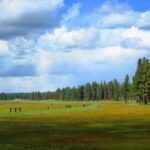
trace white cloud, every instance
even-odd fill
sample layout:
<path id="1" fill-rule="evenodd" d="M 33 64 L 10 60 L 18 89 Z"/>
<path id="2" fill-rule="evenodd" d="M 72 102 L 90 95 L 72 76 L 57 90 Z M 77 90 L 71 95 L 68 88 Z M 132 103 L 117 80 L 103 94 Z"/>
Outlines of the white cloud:
<path id="1" fill-rule="evenodd" d="M 143 56 L 147 54 L 147 51 L 143 50 L 141 51 L 137 51 L 133 49 L 123 48 L 119 46 L 114 46 L 116 47 L 112 47 L 93 49 L 86 51 L 81 50 L 83 49 L 78 49 L 70 52 L 68 53 L 59 53 L 59 55 L 57 55 L 55 59 L 61 62 L 66 61 L 69 63 L 67 64 L 74 63 L 80 66 L 80 65 L 84 67 L 85 66 L 93 65 L 92 68 L 98 62 L 103 62 L 112 64 L 113 63 L 117 64 L 118 62 L 125 61 L 127 59 L 132 59 L 130 58 L 135 57 L 137 58 L 141 56 L 141 55 Z M 73 62 L 71 61 L 74 60 Z"/>
<path id="2" fill-rule="evenodd" d="M 63 4 L 63 0 L 36 0 L 36 2 L 33 0 L 27 0 L 23 1 L 17 0 L 1 0 L 0 3 L 0 11 L 2 15 L 1 14 L 1 18 L 2 22 L 4 20 L 17 18 L 22 15 L 26 13 L 33 12 L 37 12 L 42 10 L 49 9 L 53 10 L 57 8 L 57 7 L 62 5 Z"/>
<path id="3" fill-rule="evenodd" d="M 139 17 L 139 13 L 133 11 L 130 7 L 130 6 L 125 3 L 119 3 L 112 1 L 108 1 L 102 5 L 99 9 L 97 9 L 96 13 L 100 15 L 99 16 L 97 24 L 100 28 L 112 28 L 125 27 L 129 27 L 133 25 L 137 21 Z"/>
<path id="4" fill-rule="evenodd" d="M 86 15 L 82 14 L 82 4 L 75 4 L 69 8 L 63 19 L 61 26 L 49 31 L 45 30 L 35 38 L 22 36 L 17 36 L 16 38 L 4 40 L 0 40 L 0 65 L 2 66 L 0 70 L 0 90 L 11 91 L 53 90 L 59 87 L 78 85 L 91 81 L 109 80 L 115 78 L 122 80 L 127 72 L 132 76 L 134 73 L 136 66 L 137 58 L 145 56 L 150 57 L 150 50 L 149 52 L 150 44 L 149 40 L 150 38 L 150 31 L 141 29 L 144 26 L 149 26 L 147 19 L 149 15 L 149 12 L 137 13 L 125 4 L 116 4 L 111 6 L 110 3 L 106 3 L 92 12 L 88 12 Z M 51 10 L 56 9 L 63 4 L 63 0 L 55 0 L 51 1 L 49 0 L 33 2 L 33 0 L 22 1 L 13 0 L 13 2 L 8 0 L 2 0 L 0 7 L 3 5 L 3 10 L 0 9 L 0 13 L 6 11 L 6 14 L 14 9 L 15 13 L 10 15 L 10 17 L 14 18 L 28 12 L 32 7 L 34 12 L 45 10 L 50 8 Z M 9 1 L 8 9 L 4 10 L 5 6 Z M 8 14 L 2 18 L 7 21 Z M 31 7 L 29 4 L 30 1 Z"/>
<path id="5" fill-rule="evenodd" d="M 50 50 L 50 48 L 54 50 L 64 49 L 68 48 L 67 49 L 75 47 L 86 47 L 88 48 L 90 44 L 91 46 L 91 41 L 95 38 L 96 30 L 93 28 L 84 29 L 74 30 L 70 30 L 72 31 L 67 30 L 67 28 L 63 26 L 64 27 L 59 28 L 53 31 L 55 32 L 51 34 L 47 34 L 43 35 L 39 38 L 39 42 L 40 46 L 44 48 L 48 47 Z"/>
<path id="6" fill-rule="evenodd" d="M 39 77 L 6 77 L 4 81 L 4 78 L 0 78 L 1 85 L 0 86 L 0 91 L 2 91 L 2 89 L 6 91 L 7 93 L 7 91 L 12 92 L 23 92 L 21 91 L 27 92 L 41 90 L 41 91 L 45 91 L 50 88 L 52 88 L 51 86 L 47 87 L 49 80 L 43 76 L 42 77 L 38 76 Z"/>
<path id="7" fill-rule="evenodd" d="M 0 3 L 0 12 L 1 16 L 0 21 L 0 38 L 6 39 L 7 38 L 18 36 L 24 36 L 33 33 L 31 34 L 36 33 L 44 30 L 49 29 L 49 30 L 56 27 L 60 24 L 60 20 L 58 15 L 57 14 L 58 10 L 63 6 L 63 0 L 36 0 L 36 2 L 33 0 L 7 0 L 1 0 Z"/>
<path id="8" fill-rule="evenodd" d="M 150 20 L 149 22 L 150 18 L 150 11 L 145 11 L 147 12 L 144 12 L 140 14 L 140 18 L 138 22 L 137 21 L 137 26 L 144 29 L 150 29 Z"/>
<path id="9" fill-rule="evenodd" d="M 150 31 L 145 30 L 141 30 L 136 27 L 131 27 L 133 28 L 128 29 L 123 32 L 123 37 L 126 38 L 137 38 L 141 40 L 143 44 L 143 45 L 148 46 L 150 47 L 150 40 L 149 42 L 150 36 Z"/>
<path id="10" fill-rule="evenodd" d="M 44 49 L 51 50 L 55 50 L 62 51 L 62 50 L 66 51 L 70 51 L 78 48 L 82 48 L 84 50 L 92 49 L 94 47 L 106 47 L 113 46 L 117 45 L 122 42 L 123 38 L 122 37 L 122 31 L 123 33 L 124 29 L 101 29 L 94 27 L 83 28 L 71 30 L 68 30 L 66 26 L 65 28 L 63 25 L 63 27 L 56 29 L 55 29 L 53 33 L 46 33 L 46 34 L 41 36 L 38 41 L 39 45 L 38 46 Z M 113 41 L 112 39 L 113 36 Z"/>
<path id="11" fill-rule="evenodd" d="M 113 13 L 106 15 L 102 16 L 98 22 L 97 25 L 98 26 L 101 28 L 109 28 L 124 27 L 126 28 L 132 26 L 139 18 L 139 17 L 138 13 L 132 12 L 134 11 L 128 11 L 130 12 L 126 11 L 128 12 L 122 14 L 120 13 Z"/>
<path id="12" fill-rule="evenodd" d="M 8 44 L 7 43 L 9 42 L 1 40 L 0 41 L 0 55 L 4 55 L 8 53 Z"/>
<path id="13" fill-rule="evenodd" d="M 116 14 L 121 13 L 126 13 L 126 12 L 131 10 L 131 7 L 126 3 L 119 3 L 115 1 L 106 1 L 104 4 L 103 3 L 99 9 L 100 12 L 103 13 L 109 14 L 112 13 L 118 13 Z"/>
<path id="14" fill-rule="evenodd" d="M 39 48 L 38 52 L 34 57 L 33 61 L 37 69 L 38 73 L 38 74 L 42 76 L 43 75 L 47 75 L 49 72 L 49 70 L 53 64 L 51 63 L 53 63 L 52 58 L 53 60 L 53 54 L 50 53 L 44 50 L 40 49 Z"/>

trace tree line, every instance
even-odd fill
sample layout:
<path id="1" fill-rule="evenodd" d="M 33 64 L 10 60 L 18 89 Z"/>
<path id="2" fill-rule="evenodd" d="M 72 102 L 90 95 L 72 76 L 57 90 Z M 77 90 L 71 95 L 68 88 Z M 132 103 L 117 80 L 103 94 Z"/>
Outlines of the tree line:
<path id="1" fill-rule="evenodd" d="M 105 81 L 100 83 L 93 82 L 91 83 L 87 83 L 84 85 L 76 87 L 70 88 L 72 87 L 68 87 L 60 89 L 59 88 L 55 91 L 53 92 L 47 91 L 49 92 L 41 92 L 23 93 L 0 93 L 0 100 L 22 99 L 41 100 L 45 100 L 49 99 L 58 100 L 111 100 L 116 100 L 116 101 L 120 100 L 124 98 L 127 100 L 130 98 L 130 89 L 131 85 L 129 81 L 129 77 L 130 76 L 126 75 L 126 78 L 123 84 L 120 83 L 115 79 L 107 83 Z"/>
<path id="2" fill-rule="evenodd" d="M 76 87 L 72 87 L 61 88 L 63 89 L 58 88 L 57 90 L 52 92 L 50 91 L 46 92 L 42 92 L 22 93 L 0 93 L 0 100 L 6 100 L 21 99 L 42 100 L 52 99 L 55 100 L 67 100 L 71 101 L 76 100 L 114 100 L 116 101 L 123 100 L 127 103 L 129 99 L 133 99 L 138 101 L 140 103 L 148 104 L 148 103 L 150 99 L 150 64 L 149 59 L 148 59 L 144 57 L 144 58 L 138 60 L 137 67 L 135 74 L 131 82 L 128 75 L 126 75 L 123 82 L 121 83 L 116 79 L 113 80 L 108 82 L 102 81 L 104 82 L 96 83 L 98 82 L 87 83 L 83 85 Z"/>

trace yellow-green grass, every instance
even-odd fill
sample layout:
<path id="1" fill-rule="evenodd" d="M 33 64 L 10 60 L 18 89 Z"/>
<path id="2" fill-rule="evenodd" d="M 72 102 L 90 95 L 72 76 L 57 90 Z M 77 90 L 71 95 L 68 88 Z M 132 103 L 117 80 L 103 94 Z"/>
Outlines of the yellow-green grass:
<path id="1" fill-rule="evenodd" d="M 9 101 L 11 102 L 0 102 L 0 150 L 58 150 L 72 150 L 76 149 L 89 150 L 135 150 L 150 150 L 150 106 L 145 106 L 134 103 L 125 104 L 122 102 L 112 102 L 108 101 L 98 102 L 66 102 L 58 101 L 60 102 L 50 101 L 13 101 L 15 102 Z M 9 108 L 14 107 L 22 107 L 22 112 L 9 112 Z M 66 108 L 67 103 L 73 107 L 69 108 Z M 83 104 L 90 104 L 89 106 L 83 107 Z"/>

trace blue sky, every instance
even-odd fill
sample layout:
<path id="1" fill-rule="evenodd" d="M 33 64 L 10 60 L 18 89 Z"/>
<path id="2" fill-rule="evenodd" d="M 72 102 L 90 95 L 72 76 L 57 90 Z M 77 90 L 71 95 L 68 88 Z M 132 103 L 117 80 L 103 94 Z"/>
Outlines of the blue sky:
<path id="1" fill-rule="evenodd" d="M 70 86 L 77 86 L 89 82 L 95 81 L 99 82 L 104 80 L 108 81 L 115 78 L 122 82 L 126 74 L 129 74 L 131 79 L 134 74 L 136 69 L 137 59 L 144 56 L 150 58 L 150 1 L 146 0 L 139 1 L 135 0 L 35 0 L 28 0 L 24 1 L 16 0 L 1 0 L 0 3 L 0 65 L 0 92 L 27 92 L 40 90 L 41 91 L 56 90 L 54 89 Z"/>
<path id="2" fill-rule="evenodd" d="M 136 11 L 145 11 L 149 10 L 150 6 L 150 1 L 148 0 L 143 0 L 142 2 L 139 0 L 110 0 L 110 1 L 118 3 L 125 3 L 131 7 Z M 107 1 L 105 0 L 93 0 L 95 1 L 91 0 L 65 0 L 66 5 L 69 6 L 73 4 L 74 3 L 82 3 L 87 7 L 83 9 L 86 9 L 88 12 L 89 8 L 91 9 L 92 7 L 93 9 L 98 6 L 99 6 Z"/>

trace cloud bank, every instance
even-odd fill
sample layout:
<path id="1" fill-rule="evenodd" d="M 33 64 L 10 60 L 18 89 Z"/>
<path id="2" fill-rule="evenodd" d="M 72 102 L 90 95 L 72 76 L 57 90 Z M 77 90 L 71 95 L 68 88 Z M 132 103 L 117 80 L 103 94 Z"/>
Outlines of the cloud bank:
<path id="1" fill-rule="evenodd" d="M 150 10 L 142 12 L 135 11 L 130 5 L 122 3 L 103 2 L 103 3 L 91 10 L 86 10 L 82 9 L 87 5 L 83 5 L 82 1 L 78 3 L 73 3 L 67 7 L 68 5 L 62 0 L 37 0 L 36 3 L 32 0 L 21 1 L 17 0 L 0 0 L 0 13 L 3 14 L 0 20 L 0 91 L 11 92 L 31 91 L 42 90 L 40 91 L 54 90 L 59 87 L 70 86 L 76 86 L 88 82 L 105 80 L 107 81 L 117 77 L 121 82 L 127 73 L 132 77 L 136 68 L 136 62 L 139 57 L 150 57 L 150 25 L 148 20 L 150 20 Z"/>

